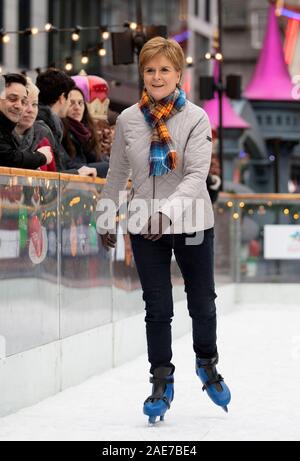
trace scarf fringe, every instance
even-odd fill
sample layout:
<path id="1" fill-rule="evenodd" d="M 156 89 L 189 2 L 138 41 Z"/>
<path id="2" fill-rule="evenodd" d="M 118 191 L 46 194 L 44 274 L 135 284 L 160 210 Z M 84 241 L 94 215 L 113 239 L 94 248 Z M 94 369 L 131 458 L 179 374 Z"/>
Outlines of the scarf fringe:
<path id="1" fill-rule="evenodd" d="M 170 170 L 172 170 L 176 168 L 177 166 L 177 155 L 176 151 L 170 151 L 168 155 L 168 162 Z"/>

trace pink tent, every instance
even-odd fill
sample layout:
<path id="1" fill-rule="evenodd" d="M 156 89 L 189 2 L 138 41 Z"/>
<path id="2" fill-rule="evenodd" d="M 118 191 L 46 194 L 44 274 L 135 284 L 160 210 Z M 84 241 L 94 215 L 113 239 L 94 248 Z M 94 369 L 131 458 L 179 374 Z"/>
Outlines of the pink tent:
<path id="1" fill-rule="evenodd" d="M 254 100 L 293 101 L 292 92 L 293 87 L 286 63 L 285 64 L 283 49 L 281 41 L 279 28 L 275 12 L 275 4 L 270 4 L 267 28 L 265 35 L 263 46 L 252 78 L 243 95 L 250 100 Z"/>
<path id="2" fill-rule="evenodd" d="M 234 128 L 245 129 L 249 128 L 249 124 L 245 120 L 235 113 L 227 97 L 223 94 L 223 128 Z M 216 129 L 219 125 L 219 103 L 217 93 L 215 98 L 204 103 L 203 108 L 207 113 L 209 117 L 212 128 Z"/>

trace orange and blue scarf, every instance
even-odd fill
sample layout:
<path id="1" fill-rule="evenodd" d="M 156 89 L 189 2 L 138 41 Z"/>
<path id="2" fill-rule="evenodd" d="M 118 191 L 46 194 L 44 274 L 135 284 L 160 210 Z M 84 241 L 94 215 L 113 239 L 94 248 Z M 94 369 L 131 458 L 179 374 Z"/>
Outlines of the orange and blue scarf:
<path id="1" fill-rule="evenodd" d="M 166 125 L 166 121 L 184 108 L 186 101 L 186 97 L 184 91 L 176 87 L 175 91 L 165 98 L 158 102 L 156 101 L 144 90 L 139 106 L 144 115 L 145 121 L 149 124 L 153 131 L 152 134 L 150 150 L 150 171 L 149 176 L 161 176 L 176 168 L 177 164 L 177 155 L 173 143 Z"/>

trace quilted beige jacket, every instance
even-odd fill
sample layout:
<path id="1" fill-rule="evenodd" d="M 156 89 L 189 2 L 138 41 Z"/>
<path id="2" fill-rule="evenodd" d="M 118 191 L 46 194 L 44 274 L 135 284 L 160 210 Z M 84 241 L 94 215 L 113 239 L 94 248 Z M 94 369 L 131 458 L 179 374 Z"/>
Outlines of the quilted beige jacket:
<path id="1" fill-rule="evenodd" d="M 137 103 L 123 111 L 117 119 L 115 137 L 112 147 L 110 159 L 110 166 L 107 177 L 107 182 L 103 190 L 102 197 L 112 199 L 118 208 L 119 204 L 119 192 L 125 189 L 128 179 L 131 178 L 133 188 L 130 206 L 130 217 L 138 209 L 139 199 L 143 199 L 146 204 L 150 214 L 157 211 L 157 200 L 153 206 L 153 199 L 161 199 L 158 208 L 172 220 L 171 232 L 178 233 L 183 222 L 184 227 L 183 231 L 188 233 L 213 227 L 214 223 L 213 209 L 207 189 L 206 180 L 210 166 L 212 145 L 211 138 L 211 129 L 207 114 L 203 109 L 187 101 L 184 109 L 171 118 L 167 122 L 168 129 L 176 149 L 178 161 L 177 168 L 162 176 L 149 176 L 149 155 L 152 130 L 146 123 Z M 143 208 L 141 223 L 141 228 L 149 218 Z M 198 219 L 195 224 L 195 215 Z"/>

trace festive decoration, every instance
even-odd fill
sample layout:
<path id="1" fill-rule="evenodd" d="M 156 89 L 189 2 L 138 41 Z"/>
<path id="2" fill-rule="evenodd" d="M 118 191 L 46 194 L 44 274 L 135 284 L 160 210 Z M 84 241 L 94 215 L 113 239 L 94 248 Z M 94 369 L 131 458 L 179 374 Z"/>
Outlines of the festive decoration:
<path id="1" fill-rule="evenodd" d="M 91 75 L 78 75 L 72 77 L 78 87 L 82 90 L 91 115 L 95 120 L 107 120 L 108 111 L 109 103 L 108 95 L 109 87 L 108 83 L 102 78 L 97 76 Z"/>
<path id="2" fill-rule="evenodd" d="M 18 225 L 19 229 L 19 241 L 20 249 L 24 249 L 26 247 L 28 232 L 28 215 L 27 208 L 21 206 L 19 209 Z"/>
<path id="3" fill-rule="evenodd" d="M 73 218 L 71 223 L 70 230 L 70 244 L 71 254 L 74 258 L 77 254 L 78 250 L 77 228 Z"/>
<path id="4" fill-rule="evenodd" d="M 31 260 L 34 264 L 39 264 L 45 260 L 47 254 L 48 246 L 48 241 L 46 229 L 41 224 L 39 217 L 35 215 L 30 218 L 29 223 L 28 229 L 29 235 L 29 256 Z"/>
<path id="5" fill-rule="evenodd" d="M 277 23 L 277 18 L 275 14 L 275 4 L 270 5 L 267 27 L 264 40 L 259 59 L 253 74 L 252 78 L 245 91 L 245 97 L 250 100 L 261 100 L 284 101 L 294 101 L 292 94 L 293 85 L 285 62 L 279 27 Z"/>

